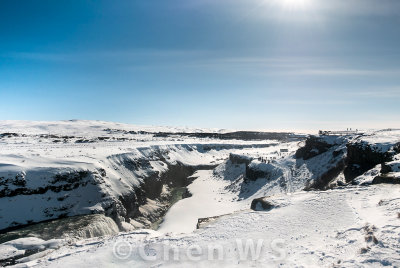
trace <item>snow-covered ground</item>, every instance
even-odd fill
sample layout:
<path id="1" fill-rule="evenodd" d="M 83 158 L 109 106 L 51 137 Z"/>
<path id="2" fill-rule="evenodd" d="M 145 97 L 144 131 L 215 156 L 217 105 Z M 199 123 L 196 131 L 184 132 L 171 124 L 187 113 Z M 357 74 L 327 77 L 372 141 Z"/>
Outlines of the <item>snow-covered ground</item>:
<path id="1" fill-rule="evenodd" d="M 199 218 L 211 217 L 229 213 L 242 209 L 247 209 L 250 204 L 244 204 L 239 202 L 235 202 L 237 198 L 233 193 L 225 190 L 225 187 L 229 185 L 229 182 L 221 179 L 216 179 L 212 175 L 212 171 L 209 170 L 197 171 L 193 176 L 198 177 L 188 188 L 193 195 L 180 201 L 171 208 L 164 218 L 164 221 L 158 230 L 160 232 L 189 233 L 195 230 Z"/>
<path id="2" fill-rule="evenodd" d="M 153 133 L 164 131 L 171 133 L 192 131 L 193 133 L 212 132 L 221 133 L 225 131 L 150 127 L 141 127 L 115 123 L 91 121 L 38 122 L 0 121 L 0 229 L 56 218 L 66 215 L 70 216 L 94 213 L 106 213 L 112 209 L 122 215 L 129 212 L 120 211 L 125 209 L 119 197 L 131 195 L 129 200 L 142 198 L 138 196 L 132 197 L 132 192 L 145 182 L 146 177 L 167 172 L 169 165 L 183 164 L 188 166 L 215 165 L 227 158 L 230 152 L 235 152 L 265 148 L 279 144 L 275 141 L 250 141 L 226 140 L 180 136 L 159 137 Z M 112 208 L 116 202 L 118 207 Z"/>
<path id="3" fill-rule="evenodd" d="M 112 217 L 124 232 L 113 235 L 116 225 L 107 217 L 96 218 L 96 224 L 104 224 L 103 237 L 79 240 L 66 237 L 45 241 L 38 238 L 22 238 L 0 245 L 0 260 L 10 256 L 36 253 L 16 261 L 16 266 L 59 267 L 79 266 L 132 267 L 361 267 L 400 266 L 400 185 L 374 184 L 383 182 L 397 183 L 400 179 L 400 130 L 366 131 L 362 134 L 343 136 L 322 136 L 301 141 L 297 140 L 233 140 L 219 139 L 212 136 L 168 135 L 157 135 L 157 132 L 180 133 L 226 133 L 226 130 L 216 130 L 140 127 L 108 122 L 72 121 L 46 123 L 3 121 L 0 126 L 0 228 L 57 218 L 65 213 L 69 216 L 97 213 Z M 187 174 L 187 170 L 181 167 L 198 167 L 188 179 L 190 195 L 174 204 L 167 212 L 157 231 L 144 229 L 167 208 L 162 202 L 171 192 L 180 172 Z M 253 200 L 264 196 L 272 210 L 254 211 L 249 208 Z M 76 233 L 90 233 L 98 231 L 97 226 Z"/>
<path id="4" fill-rule="evenodd" d="M 275 267 L 283 265 L 289 267 L 395 267 L 400 265 L 400 250 L 399 246 L 400 224 L 398 213 L 400 209 L 399 186 L 382 186 L 353 187 L 322 192 L 301 192 L 279 195 L 270 198 L 281 206 L 268 212 L 260 211 L 242 211 L 221 218 L 201 229 L 189 234 L 167 234 L 146 230 L 124 233 L 112 237 L 87 240 L 52 252 L 42 259 L 27 264 L 40 267 L 99 266 L 125 267 L 129 266 L 140 267 Z M 221 260 L 218 259 L 220 251 L 209 253 L 209 247 L 221 249 Z M 254 252 L 249 251 L 245 254 L 245 244 L 254 247 Z M 178 254 L 174 260 L 174 251 Z M 260 246 L 257 252 L 257 242 Z"/>

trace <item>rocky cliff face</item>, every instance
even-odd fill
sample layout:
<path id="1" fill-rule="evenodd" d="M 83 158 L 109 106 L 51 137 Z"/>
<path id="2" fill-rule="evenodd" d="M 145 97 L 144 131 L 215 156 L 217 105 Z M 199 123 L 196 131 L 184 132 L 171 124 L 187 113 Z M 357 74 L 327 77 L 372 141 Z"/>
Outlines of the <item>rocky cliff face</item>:
<path id="1" fill-rule="evenodd" d="M 374 167 L 379 164 L 383 164 L 386 162 L 391 161 L 394 154 L 391 152 L 386 151 L 382 152 L 377 150 L 369 144 L 365 142 L 357 142 L 353 143 L 347 143 L 347 152 L 346 167 L 344 170 L 344 174 L 347 182 L 351 182 L 355 178 L 361 175 Z"/>
<path id="2" fill-rule="evenodd" d="M 161 147 L 157 146 L 140 148 L 130 153 L 126 153 L 111 155 L 104 159 L 96 159 L 94 163 L 67 161 L 50 161 L 39 167 L 11 165 L 0 165 L 0 230 L 6 231 L 30 224 L 72 216 L 91 214 L 102 214 L 112 218 L 118 225 L 121 230 L 128 230 L 132 228 L 151 228 L 153 224 L 162 218 L 170 206 L 172 199 L 180 199 L 190 194 L 183 189 L 193 181 L 191 175 L 198 169 L 211 169 L 215 167 L 214 158 L 207 154 L 215 154 L 216 147 L 220 151 L 219 156 L 228 157 L 229 150 L 236 150 L 236 145 L 223 145 L 221 150 L 219 145 L 207 144 L 205 145 L 174 145 Z M 239 149 L 243 146 L 238 144 Z"/>
<path id="3" fill-rule="evenodd" d="M 392 168 L 388 164 L 399 150 L 399 142 L 392 142 L 397 140 L 392 138 L 386 140 L 381 137 L 382 133 L 377 134 L 371 135 L 327 136 L 311 136 L 305 140 L 304 145 L 299 148 L 293 153 L 284 154 L 276 152 L 267 158 L 252 158 L 245 155 L 230 155 L 230 161 L 232 164 L 243 165 L 245 169 L 243 173 L 244 185 L 249 185 L 249 187 L 241 187 L 253 192 L 258 190 L 246 188 L 252 188 L 254 183 L 263 187 L 269 184 L 270 189 L 275 184 L 288 191 L 300 188 L 307 190 L 324 190 L 333 188 L 339 186 L 343 186 L 349 183 L 359 183 L 359 180 L 353 180 L 373 169 L 375 171 L 366 174 L 367 178 L 377 173 L 374 168 L 378 165 L 382 165 L 381 175 L 388 173 L 393 172 Z M 373 183 L 385 182 L 386 183 L 390 181 L 397 184 L 397 180 L 393 180 L 393 174 L 378 177 Z M 373 178 L 367 181 L 362 183 L 372 183 Z M 374 136 L 379 134 L 378 139 Z"/>
<path id="4" fill-rule="evenodd" d="M 295 156 L 297 163 L 296 167 L 305 169 L 310 173 L 310 177 L 305 186 L 305 190 L 315 189 L 324 190 L 333 186 L 341 182 L 336 182 L 338 178 L 343 171 L 345 167 L 346 150 L 344 144 L 347 140 L 340 137 L 331 136 L 327 137 L 321 136 L 322 137 L 310 136 L 305 142 L 304 146 L 297 150 Z"/>
<path id="5" fill-rule="evenodd" d="M 269 163 L 252 163 L 248 165 L 246 165 L 246 169 L 245 176 L 246 181 L 255 181 L 260 178 L 263 178 L 269 180 L 278 177 L 283 176 L 283 170 L 273 164 Z"/>
<path id="6" fill-rule="evenodd" d="M 324 136 L 318 137 L 310 136 L 306 141 L 304 146 L 296 152 L 296 158 L 304 160 L 305 163 L 310 163 L 317 159 L 320 164 L 322 158 L 330 158 L 331 164 L 325 168 L 325 170 L 308 185 L 305 189 L 324 189 L 329 188 L 338 177 L 343 176 L 346 183 L 351 183 L 356 178 L 364 174 L 380 164 L 382 167 L 381 174 L 392 172 L 391 168 L 387 163 L 393 160 L 393 157 L 399 152 L 399 143 L 384 142 L 383 144 L 375 143 L 373 138 L 367 136 L 365 140 L 363 136 L 356 137 L 352 136 L 344 137 Z M 373 183 L 385 182 L 389 182 L 388 176 L 378 176 Z M 343 182 L 339 182 L 339 186 Z"/>
<path id="7" fill-rule="evenodd" d="M 250 164 L 253 159 L 254 158 L 247 156 L 238 154 L 234 154 L 232 153 L 230 154 L 229 155 L 229 160 L 230 160 L 232 164 L 246 164 L 246 165 Z"/>
<path id="8" fill-rule="evenodd" d="M 335 184 L 332 184 L 339 176 L 343 171 L 345 167 L 345 161 L 344 159 L 340 159 L 337 163 L 331 166 L 324 172 L 317 177 L 313 182 L 314 183 L 308 184 L 305 188 L 305 190 L 315 189 L 320 190 L 324 190 L 335 187 L 335 186 L 340 185 L 342 185 L 340 181 Z"/>
<path id="9" fill-rule="evenodd" d="M 111 185 L 106 183 L 108 174 L 103 170 L 71 170 L 67 172 L 57 169 L 47 169 L 17 173 L 16 175 L 0 177 L 0 201 L 10 200 L 8 202 L 30 199 L 34 201 L 30 203 L 24 203 L 24 208 L 16 206 L 15 210 L 24 210 L 32 206 L 32 211 L 36 205 L 41 211 L 31 214 L 19 215 L 20 219 L 13 219 L 13 215 L 1 214 L 4 231 L 40 221 L 54 219 L 83 214 L 101 213 L 114 219 L 120 228 L 124 231 L 124 223 L 139 219 L 140 224 L 144 227 L 148 227 L 164 215 L 169 207 L 172 190 L 178 187 L 186 187 L 191 181 L 190 176 L 196 170 L 209 167 L 204 165 L 198 166 L 189 166 L 179 163 L 173 165 L 165 163 L 166 168 L 162 171 L 153 170 L 147 160 L 140 160 L 134 164 L 141 166 L 136 170 L 141 171 L 147 168 L 145 176 L 137 187 L 126 185 L 126 189 L 118 194 L 112 194 L 107 190 Z M 140 208 L 150 203 L 153 204 L 146 209 L 154 209 L 154 213 L 143 213 Z M 131 166 L 132 162 L 126 161 L 125 166 Z M 210 164 L 209 168 L 214 167 Z"/>
<path id="10" fill-rule="evenodd" d="M 58 193 L 62 191 L 68 192 L 78 188 L 87 186 L 89 183 L 93 185 L 101 184 L 102 180 L 97 171 L 90 172 L 85 170 L 81 170 L 83 171 L 69 172 L 56 174 L 46 185 L 33 187 L 27 187 L 26 176 L 30 177 L 32 172 L 25 173 L 25 172 L 18 173 L 13 177 L 0 177 L 0 186 L 2 186 L 0 192 L 0 198 L 13 197 L 19 195 L 31 195 L 44 194 L 49 191 L 51 192 Z"/>
<path id="11" fill-rule="evenodd" d="M 105 175 L 100 171 L 96 169 L 90 170 L 77 170 L 70 168 L 61 169 L 59 168 L 38 168 L 22 171 L 12 166 L 13 171 L 4 172 L 0 172 L 0 202 L 2 205 L 0 209 L 0 229 L 14 228 L 19 226 L 41 221 L 66 217 L 72 215 L 99 213 L 105 209 L 98 206 L 93 206 L 98 203 L 106 207 L 108 202 L 105 187 Z"/>
<path id="12" fill-rule="evenodd" d="M 305 140 L 305 145 L 297 150 L 295 156 L 297 158 L 301 158 L 305 160 L 307 160 L 323 153 L 324 153 L 330 149 L 333 145 L 328 143 L 322 139 L 318 137 L 314 136 L 311 136 Z"/>

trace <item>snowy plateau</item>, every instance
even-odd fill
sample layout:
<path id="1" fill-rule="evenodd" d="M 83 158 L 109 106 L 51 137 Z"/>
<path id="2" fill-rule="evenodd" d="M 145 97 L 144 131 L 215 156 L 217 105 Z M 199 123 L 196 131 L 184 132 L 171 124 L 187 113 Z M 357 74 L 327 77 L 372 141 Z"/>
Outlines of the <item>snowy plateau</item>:
<path id="1" fill-rule="evenodd" d="M 400 267 L 400 130 L 393 129 L 361 131 L 344 135 L 309 135 L 305 134 L 141 126 L 98 121 L 71 120 L 52 122 L 18 121 L 0 121 L 0 265 L 12 267 Z"/>

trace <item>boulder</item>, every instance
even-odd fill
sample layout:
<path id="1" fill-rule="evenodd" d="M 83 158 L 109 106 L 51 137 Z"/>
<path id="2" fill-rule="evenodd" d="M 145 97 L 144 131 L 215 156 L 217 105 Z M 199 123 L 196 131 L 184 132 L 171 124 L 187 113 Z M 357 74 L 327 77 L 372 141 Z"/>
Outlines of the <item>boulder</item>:
<path id="1" fill-rule="evenodd" d="M 373 179 L 372 184 L 383 184 L 381 183 L 390 184 L 400 184 L 400 178 L 396 176 L 378 176 Z"/>
<path id="2" fill-rule="evenodd" d="M 252 201 L 251 205 L 251 209 L 255 211 L 268 211 L 278 206 L 276 203 L 270 200 L 269 201 L 269 197 L 260 197 L 262 198 L 257 198 Z"/>
<path id="3" fill-rule="evenodd" d="M 383 163 L 381 167 L 381 173 L 383 174 L 387 174 L 393 172 L 400 172 L 400 161 L 397 161 L 399 160 L 391 162 Z"/>

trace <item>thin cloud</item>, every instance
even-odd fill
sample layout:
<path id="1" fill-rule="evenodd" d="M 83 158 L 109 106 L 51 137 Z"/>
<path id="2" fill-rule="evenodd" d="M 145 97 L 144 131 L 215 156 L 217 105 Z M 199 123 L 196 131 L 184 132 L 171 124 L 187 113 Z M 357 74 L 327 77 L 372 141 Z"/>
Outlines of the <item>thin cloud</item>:
<path id="1" fill-rule="evenodd" d="M 328 1 L 331 3 L 325 5 L 325 9 L 329 10 L 333 12 L 344 14 L 357 15 L 395 15 L 400 14 L 400 1 L 396 0 L 382 0 L 378 1 L 374 0 L 337 0 L 333 1 Z"/>
<path id="2" fill-rule="evenodd" d="M 64 62 L 68 61 L 73 62 L 92 60 L 129 60 L 141 58 L 158 58 L 181 57 L 192 57 L 200 54 L 202 51 L 194 50 L 163 50 L 141 49 L 133 49 L 135 50 L 107 51 L 105 50 L 103 51 L 60 53 L 27 52 L 16 52 L 4 54 L 0 54 L 0 57 L 39 61 L 55 61 Z"/>
<path id="3" fill-rule="evenodd" d="M 398 75 L 400 74 L 400 70 L 379 70 L 357 69 L 338 68 L 334 69 L 326 68 L 323 68 L 319 69 L 308 69 L 296 71 L 291 71 L 283 74 L 299 75 L 312 76 L 371 76 L 394 75 Z"/>
<path id="4" fill-rule="evenodd" d="M 323 99 L 325 100 L 319 99 L 309 99 L 311 100 L 303 99 L 271 99 L 263 102 L 266 104 L 267 103 L 271 103 L 283 105 L 350 105 L 354 104 L 354 101 L 350 100 L 329 100 Z"/>
<path id="5" fill-rule="evenodd" d="M 376 98 L 400 98 L 400 88 L 396 88 L 386 89 L 383 88 L 379 89 L 373 89 L 375 90 L 368 89 L 370 90 L 354 91 L 348 92 L 347 95 L 360 97 L 371 98 L 371 97 Z"/>
<path id="6" fill-rule="evenodd" d="M 213 69 L 224 72 L 228 72 L 238 70 L 258 76 L 400 76 L 400 69 L 370 69 L 354 68 L 345 63 L 341 63 L 336 60 L 328 58 L 286 57 L 215 57 L 215 51 L 187 50 L 160 50 L 134 49 L 136 50 L 114 51 L 102 51 L 71 53 L 52 53 L 30 52 L 19 52 L 4 54 L 0 55 L 2 57 L 8 57 L 25 60 L 54 62 L 73 63 L 92 63 L 102 62 L 113 63 L 116 65 L 129 65 L 133 68 L 141 67 L 150 68 L 155 67 L 159 68 L 165 66 L 169 67 L 173 66 L 177 68 L 201 68 L 211 70 Z"/>
<path id="7" fill-rule="evenodd" d="M 260 75 L 279 75 L 302 76 L 389 76 L 396 76 L 400 75 L 400 69 L 371 69 L 355 68 L 346 63 L 330 58 L 306 58 L 296 57 L 292 58 L 286 57 L 233 57 L 231 58 L 216 58 L 208 60 L 203 60 L 193 64 L 205 67 L 211 67 L 213 66 L 223 68 L 239 68 L 253 70 L 253 74 Z"/>
<path id="8" fill-rule="evenodd" d="M 54 53 L 29 52 L 13 52 L 15 53 L 2 54 L 1 57 L 6 58 L 10 58 L 27 60 L 42 61 L 74 61 L 80 58 L 78 56 L 77 54 Z"/>

